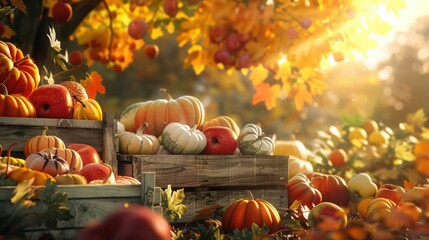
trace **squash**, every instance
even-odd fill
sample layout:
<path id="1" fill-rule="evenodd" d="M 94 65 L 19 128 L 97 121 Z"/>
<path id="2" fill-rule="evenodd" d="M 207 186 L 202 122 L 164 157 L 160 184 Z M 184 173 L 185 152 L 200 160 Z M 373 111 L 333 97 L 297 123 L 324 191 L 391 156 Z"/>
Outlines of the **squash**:
<path id="1" fill-rule="evenodd" d="M 121 154 L 142 155 L 152 155 L 157 154 L 160 147 L 159 141 L 157 137 L 148 134 L 144 134 L 143 131 L 147 126 L 147 124 L 145 124 L 139 128 L 136 133 L 130 132 L 122 132 L 118 134 L 119 142 L 119 151 Z"/>
<path id="2" fill-rule="evenodd" d="M 28 55 L 24 56 L 23 52 L 19 49 L 13 44 L 9 42 L 0 41 L 0 83 L 4 84 L 8 90 L 9 94 L 20 94 L 27 97 L 35 90 L 40 82 L 40 77 L 39 70 L 37 66 Z"/>
<path id="3" fill-rule="evenodd" d="M 27 140 L 25 144 L 24 153 L 26 157 L 31 154 L 45 149 L 50 147 L 61 148 L 65 148 L 65 144 L 63 140 L 56 136 L 48 136 L 47 134 L 48 128 L 49 127 L 45 126 L 43 132 L 42 130 L 42 135 L 35 136 Z"/>
<path id="4" fill-rule="evenodd" d="M 161 89 L 161 92 L 165 95 L 166 99 L 160 99 L 153 101 L 148 101 L 138 107 L 135 114 L 134 128 L 132 132 L 136 132 L 139 127 L 146 122 L 148 126 L 145 130 L 147 134 L 153 135 L 158 137 L 162 134 L 165 127 L 170 123 L 175 122 L 185 124 L 189 126 L 195 126 L 199 127 L 204 121 L 205 114 L 204 107 L 200 100 L 193 96 L 182 96 L 176 99 L 172 98 L 166 89 Z"/>
<path id="5" fill-rule="evenodd" d="M 273 154 L 274 155 L 291 155 L 303 160 L 308 160 L 309 152 L 308 150 L 302 142 L 298 140 L 279 140 L 275 141 L 275 148 Z"/>
<path id="6" fill-rule="evenodd" d="M 206 146 L 207 140 L 203 132 L 195 128 L 198 126 L 191 128 L 187 125 L 179 123 L 174 122 L 167 125 L 164 130 L 162 134 L 162 144 L 168 152 L 173 154 L 196 155 L 202 152 Z"/>
<path id="7" fill-rule="evenodd" d="M 32 185 L 45 185 L 46 182 L 49 178 L 52 182 L 56 182 L 54 177 L 47 173 L 35 170 L 30 169 L 25 167 L 21 167 L 14 169 L 8 174 L 8 178 L 16 180 L 19 183 L 23 183 L 21 182 L 27 181 L 32 178 L 34 178 Z"/>
<path id="8" fill-rule="evenodd" d="M 50 147 L 39 152 L 47 154 L 51 153 L 55 156 L 59 157 L 63 159 L 68 163 L 69 167 L 70 173 L 77 173 L 81 170 L 83 166 L 83 162 L 81 157 L 79 153 L 76 150 L 68 148 L 60 148 Z"/>
<path id="9" fill-rule="evenodd" d="M 238 137 L 240 134 L 240 129 L 237 124 L 231 117 L 227 116 L 219 116 L 217 117 L 212 119 L 208 121 L 206 121 L 201 125 L 200 130 L 202 131 L 208 127 L 213 126 L 222 126 L 227 127 L 233 130 L 236 134 Z"/>
<path id="10" fill-rule="evenodd" d="M 228 233 L 234 231 L 235 229 L 242 230 L 246 228 L 251 231 L 252 229 L 252 223 L 254 223 L 261 227 L 265 225 L 269 228 L 271 233 L 277 231 L 279 228 L 281 219 L 279 213 L 273 205 L 267 201 L 257 198 L 253 198 L 253 196 L 250 198 L 245 198 L 239 199 L 235 201 L 227 207 L 223 216 L 222 221 L 222 225 L 224 232 Z"/>
<path id="11" fill-rule="evenodd" d="M 66 173 L 66 174 L 57 175 L 55 178 L 56 181 L 58 185 L 83 185 L 87 184 L 86 178 L 81 175 L 77 174 Z"/>
<path id="12" fill-rule="evenodd" d="M 9 94 L 6 86 L 2 83 L 0 83 L 0 86 L 3 90 L 3 94 L 0 94 L 0 116 L 5 117 L 27 117 L 31 118 L 36 117 L 36 111 L 34 106 L 25 96 L 17 94 Z"/>
<path id="13" fill-rule="evenodd" d="M 83 86 L 83 85 L 76 81 L 72 81 L 71 80 L 67 81 L 63 81 L 58 84 L 65 86 L 63 87 L 66 87 L 73 99 L 73 105 L 76 106 L 78 101 L 77 99 L 81 100 L 85 100 L 89 98 L 88 97 L 86 90 Z"/>
<path id="14" fill-rule="evenodd" d="M 69 172 L 69 166 L 67 162 L 62 158 L 51 153 L 50 151 L 49 153 L 37 152 L 38 153 L 33 153 L 26 157 L 26 160 L 25 167 L 31 169 L 47 173 L 54 177 L 58 175 L 64 174 Z"/>
<path id="15" fill-rule="evenodd" d="M 397 205 L 391 200 L 386 198 L 378 197 L 379 198 L 374 198 L 368 205 L 367 211 L 366 215 L 368 219 L 371 219 L 377 221 L 381 220 Z"/>
<path id="16" fill-rule="evenodd" d="M 262 128 L 255 124 L 246 124 L 241 131 L 240 135 L 238 137 L 238 147 L 241 154 L 246 155 L 270 155 L 273 153 L 275 146 L 274 140 L 263 133 Z"/>
<path id="17" fill-rule="evenodd" d="M 115 178 L 116 184 L 123 185 L 132 185 L 137 184 L 135 185 L 141 184 L 141 182 L 134 178 L 129 176 L 124 176 L 116 175 Z"/>
<path id="18" fill-rule="evenodd" d="M 135 120 L 135 116 L 137 109 L 141 106 L 147 104 L 144 102 L 136 102 L 138 103 L 134 103 L 128 106 L 122 111 L 118 122 L 122 124 L 124 128 L 124 131 L 132 132 L 136 132 L 135 123 L 134 125 Z"/>
<path id="19" fill-rule="evenodd" d="M 313 166 L 310 162 L 306 161 L 305 161 L 294 156 L 289 156 L 288 159 L 288 179 L 290 179 L 294 176 L 299 173 L 308 172 L 313 172 Z"/>
<path id="20" fill-rule="evenodd" d="M 101 107 L 98 102 L 94 99 L 77 99 L 76 97 L 72 97 L 77 100 L 77 104 L 74 106 L 73 115 L 73 119 L 84 120 L 92 120 L 101 121 L 103 117 L 103 113 Z"/>

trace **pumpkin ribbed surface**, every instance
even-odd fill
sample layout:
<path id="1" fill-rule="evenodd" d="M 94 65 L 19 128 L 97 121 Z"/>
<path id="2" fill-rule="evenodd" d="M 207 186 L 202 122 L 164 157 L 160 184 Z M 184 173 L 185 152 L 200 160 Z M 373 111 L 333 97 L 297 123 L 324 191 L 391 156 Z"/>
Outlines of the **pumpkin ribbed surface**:
<path id="1" fill-rule="evenodd" d="M 240 129 L 237 124 L 231 117 L 227 116 L 219 116 L 207 121 L 206 121 L 202 124 L 201 129 L 202 131 L 208 127 L 213 126 L 222 126 L 227 127 L 233 130 L 236 134 L 238 137 L 240 134 Z"/>
<path id="2" fill-rule="evenodd" d="M 25 144 L 24 153 L 26 157 L 31 154 L 37 152 L 38 152 L 47 148 L 53 147 L 58 148 L 65 148 L 65 144 L 62 139 L 56 136 L 52 136 L 46 135 L 48 128 L 49 127 L 45 127 L 41 135 L 30 138 Z"/>
<path id="3" fill-rule="evenodd" d="M 62 85 L 67 88 L 67 89 L 70 93 L 70 94 L 73 98 L 73 105 L 76 105 L 77 103 L 77 102 L 76 98 L 80 100 L 84 100 L 88 99 L 88 96 L 86 91 L 84 87 L 79 83 L 75 81 L 64 81 L 59 83 L 61 85 Z"/>
<path id="4" fill-rule="evenodd" d="M 200 126 L 204 121 L 205 114 L 203 105 L 200 100 L 193 96 L 182 96 L 176 99 L 172 98 L 165 88 L 160 90 L 166 95 L 166 99 L 160 99 L 153 101 L 148 101 L 139 106 L 136 112 L 133 132 L 136 132 L 139 127 L 146 122 L 148 125 L 144 133 L 156 136 L 160 136 L 165 128 L 169 123 L 176 122 L 185 124 L 191 127 L 196 126 Z"/>
<path id="5" fill-rule="evenodd" d="M 47 154 L 51 153 L 55 156 L 57 156 L 63 159 L 68 163 L 70 170 L 71 173 L 77 173 L 81 170 L 83 166 L 83 162 L 81 157 L 79 153 L 76 151 L 72 149 L 68 148 L 59 148 L 51 147 L 41 151 L 41 153 L 43 153 Z"/>
<path id="6" fill-rule="evenodd" d="M 73 113 L 73 117 L 74 119 L 85 120 L 92 120 L 101 121 L 103 117 L 103 115 L 101 107 L 98 102 L 94 99 L 87 99 L 85 100 L 79 100 L 77 104 L 75 105 Z"/>
<path id="7" fill-rule="evenodd" d="M 24 56 L 23 52 L 19 49 L 13 44 L 9 42 L 0 41 L 0 83 L 5 84 L 10 94 L 20 94 L 27 97 L 36 89 L 40 81 L 39 69 L 35 63 L 28 56 Z"/>
<path id="8" fill-rule="evenodd" d="M 15 169 L 8 173 L 8 177 L 15 180 L 19 183 L 21 183 L 32 178 L 34 178 L 34 180 L 32 185 L 45 185 L 45 182 L 49 179 L 53 182 L 55 182 L 55 177 L 54 179 L 51 175 L 44 172 L 39 171 L 30 169 L 25 167 L 20 167 Z"/>
<path id="9" fill-rule="evenodd" d="M 54 177 L 58 175 L 65 174 L 69 172 L 69 166 L 67 162 L 62 158 L 51 153 L 36 152 L 31 154 L 26 158 L 25 167 L 35 170 L 47 173 Z"/>
<path id="10" fill-rule="evenodd" d="M 7 89 L 4 84 L 0 83 L 0 89 L 3 89 L 4 94 L 0 94 L 0 116 L 7 117 L 36 117 L 36 111 L 34 106 L 25 96 L 17 94 L 9 94 Z"/>

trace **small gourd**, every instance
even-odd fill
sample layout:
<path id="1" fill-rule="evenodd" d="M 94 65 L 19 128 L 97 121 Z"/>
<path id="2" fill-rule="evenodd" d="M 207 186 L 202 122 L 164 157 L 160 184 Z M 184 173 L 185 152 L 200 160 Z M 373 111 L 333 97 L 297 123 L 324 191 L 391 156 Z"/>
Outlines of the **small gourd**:
<path id="1" fill-rule="evenodd" d="M 30 169 L 25 167 L 19 167 L 12 170 L 12 171 L 7 174 L 8 178 L 16 180 L 19 183 L 30 180 L 30 179 L 34 178 L 32 185 L 45 185 L 46 181 L 49 179 L 53 182 L 55 182 L 55 178 L 53 178 L 50 174 L 43 172 L 35 170 Z"/>
<path id="2" fill-rule="evenodd" d="M 43 132 L 42 130 L 42 135 L 35 136 L 27 140 L 25 144 L 24 153 L 26 157 L 33 153 L 39 152 L 44 149 L 52 147 L 59 148 L 65 148 L 65 144 L 63 140 L 56 136 L 47 135 L 48 128 L 49 127 L 45 126 Z"/>
<path id="3" fill-rule="evenodd" d="M 51 152 L 47 153 L 41 152 L 36 152 L 38 153 L 33 153 L 28 156 L 27 156 L 26 160 L 25 167 L 35 170 L 47 173 L 54 177 L 58 176 L 56 175 L 64 174 L 69 172 L 69 166 L 67 162 L 62 158 L 56 155 L 55 155 Z"/>
<path id="4" fill-rule="evenodd" d="M 60 148 L 50 147 L 39 152 L 48 154 L 51 153 L 55 156 L 59 157 L 63 159 L 68 163 L 69 167 L 70 173 L 77 173 L 81 170 L 83 166 L 83 162 L 81 157 L 79 153 L 75 150 L 70 148 Z"/>
<path id="5" fill-rule="evenodd" d="M 197 129 L 197 125 L 192 128 L 187 125 L 176 122 L 174 122 L 167 125 L 164 130 L 162 134 L 162 144 L 166 150 L 172 154 L 196 155 L 202 152 L 206 146 L 207 140 L 203 132 Z"/>
<path id="6" fill-rule="evenodd" d="M 258 125 L 249 123 L 244 126 L 238 138 L 238 147 L 241 154 L 246 155 L 270 155 L 273 153 L 275 146 L 274 140 L 263 133 L 262 129 Z"/>
<path id="7" fill-rule="evenodd" d="M 92 120 L 101 121 L 103 116 L 102 109 L 98 102 L 94 99 L 78 99 L 75 97 L 73 98 L 77 100 L 76 106 L 75 104 L 74 106 L 73 115 L 73 119 L 84 120 Z"/>
<path id="8" fill-rule="evenodd" d="M 68 173 L 64 174 L 58 175 L 55 177 L 55 179 L 58 185 L 83 185 L 87 184 L 86 178 L 82 176 L 83 175 Z"/>
<path id="9" fill-rule="evenodd" d="M 148 124 L 144 124 L 138 129 L 136 133 L 126 131 L 119 133 L 119 151 L 121 154 L 142 155 L 152 155 L 157 154 L 160 147 L 159 139 L 153 135 L 142 133 Z"/>

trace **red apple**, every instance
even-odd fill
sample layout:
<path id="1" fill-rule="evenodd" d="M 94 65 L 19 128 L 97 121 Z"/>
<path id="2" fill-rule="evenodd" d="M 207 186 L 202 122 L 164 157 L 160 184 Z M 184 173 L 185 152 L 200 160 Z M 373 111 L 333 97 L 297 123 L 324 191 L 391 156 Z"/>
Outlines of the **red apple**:
<path id="1" fill-rule="evenodd" d="M 42 118 L 55 118 L 68 119 L 72 118 L 73 112 L 73 101 L 72 97 L 67 88 L 59 84 L 51 84 L 47 85 L 43 85 L 37 88 L 30 94 L 29 99 L 36 109 L 37 117 Z"/>
<path id="2" fill-rule="evenodd" d="M 157 213 L 146 207 L 136 205 L 126 208 L 121 208 L 108 215 L 100 222 L 86 228 L 85 228 L 78 233 L 77 240 L 95 239 L 99 240 L 104 239 L 131 239 L 154 240 L 170 240 L 171 238 L 170 226 L 168 222 L 161 214 Z"/>
<path id="3" fill-rule="evenodd" d="M 86 179 L 88 183 L 115 183 L 115 176 L 114 176 L 112 168 L 107 164 L 103 163 L 90 163 L 86 165 L 79 171 L 79 175 L 82 175 Z"/>
<path id="4" fill-rule="evenodd" d="M 203 130 L 204 135 L 206 136 L 207 142 L 206 146 L 202 153 L 208 155 L 227 155 L 235 153 L 238 146 L 238 142 L 236 133 L 231 129 L 227 127 L 221 126 L 211 126 Z"/>
<path id="5" fill-rule="evenodd" d="M 345 211 L 340 207 L 333 203 L 327 202 L 323 202 L 318 204 L 310 210 L 308 217 L 308 222 L 310 226 L 319 230 L 324 231 L 332 231 L 339 230 L 345 227 L 347 223 L 347 215 Z"/>
<path id="6" fill-rule="evenodd" d="M 54 20 L 58 23 L 64 23 L 68 22 L 72 18 L 73 12 L 73 10 L 70 4 L 62 2 L 63 1 L 59 1 L 53 5 L 52 10 L 52 15 Z"/>
<path id="7" fill-rule="evenodd" d="M 395 204 L 398 204 L 405 193 L 405 189 L 402 187 L 397 185 L 391 184 L 384 184 L 380 186 L 377 192 L 375 197 L 377 198 L 382 197 L 392 200 Z"/>
<path id="8" fill-rule="evenodd" d="M 78 152 L 80 155 L 82 159 L 82 165 L 84 166 L 90 163 L 100 163 L 102 162 L 100 157 L 98 153 L 95 148 L 90 145 L 86 144 L 76 143 L 72 143 L 67 146 L 67 148 L 72 149 Z"/>
<path id="9" fill-rule="evenodd" d="M 328 157 L 333 166 L 344 166 L 346 163 L 348 159 L 346 152 L 345 153 L 344 149 L 336 149 L 331 152 Z"/>

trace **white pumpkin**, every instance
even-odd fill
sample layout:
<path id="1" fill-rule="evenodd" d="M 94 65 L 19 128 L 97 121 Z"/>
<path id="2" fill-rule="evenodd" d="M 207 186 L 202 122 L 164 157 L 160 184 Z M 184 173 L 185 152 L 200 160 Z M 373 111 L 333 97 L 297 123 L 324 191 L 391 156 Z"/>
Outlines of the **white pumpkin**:
<path id="1" fill-rule="evenodd" d="M 144 134 L 143 131 L 146 125 L 142 125 L 137 131 L 136 133 L 131 132 L 127 131 L 121 132 L 118 134 L 119 142 L 119 151 L 121 154 L 140 155 L 152 155 L 157 154 L 160 147 L 160 144 L 158 138 L 152 135 Z"/>
<path id="2" fill-rule="evenodd" d="M 294 156 L 300 159 L 304 160 L 308 160 L 309 152 L 309 151 L 305 146 L 300 140 L 279 140 L 275 141 L 275 149 L 273 153 L 273 155 L 285 155 Z"/>
<path id="3" fill-rule="evenodd" d="M 298 158 L 294 156 L 290 155 L 288 159 L 288 179 L 292 179 L 291 178 L 299 173 L 308 172 L 313 172 L 313 165 L 309 162 Z"/>
<path id="4" fill-rule="evenodd" d="M 262 130 L 258 125 L 254 124 L 246 124 L 243 128 L 238 138 L 239 145 L 238 147 L 241 154 L 246 155 L 270 155 L 273 153 L 275 146 L 274 140 L 264 134 Z"/>
<path id="5" fill-rule="evenodd" d="M 197 125 L 192 128 L 187 125 L 176 122 L 168 124 L 163 131 L 162 136 L 162 144 L 167 151 L 172 154 L 195 155 L 201 153 L 204 149 L 206 145 L 207 141 L 204 133 L 197 129 L 196 130 Z"/>

